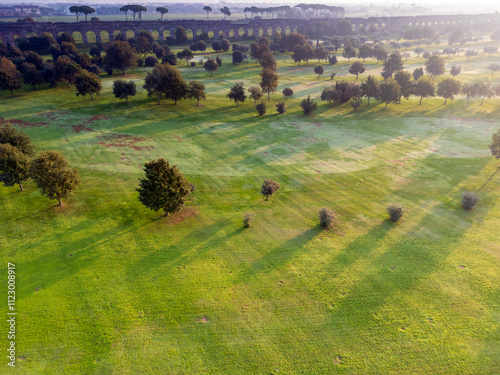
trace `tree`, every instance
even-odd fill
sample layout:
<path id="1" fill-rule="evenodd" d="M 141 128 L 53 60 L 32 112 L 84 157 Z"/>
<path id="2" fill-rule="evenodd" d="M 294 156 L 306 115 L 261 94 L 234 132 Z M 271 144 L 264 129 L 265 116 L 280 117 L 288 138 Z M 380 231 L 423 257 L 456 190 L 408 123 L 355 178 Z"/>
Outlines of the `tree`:
<path id="1" fill-rule="evenodd" d="M 121 7 L 118 9 L 122 12 L 124 12 L 126 16 L 126 20 L 128 21 L 128 12 L 130 9 L 130 5 L 126 5 Z"/>
<path id="2" fill-rule="evenodd" d="M 324 73 L 324 69 L 323 66 L 319 65 L 314 68 L 314 72 L 318 75 L 318 79 L 320 79 L 320 76 Z"/>
<path id="3" fill-rule="evenodd" d="M 261 194 L 265 195 L 266 196 L 266 200 L 268 200 L 270 196 L 274 195 L 280 188 L 280 184 L 270 179 L 265 179 L 261 187 Z"/>
<path id="4" fill-rule="evenodd" d="M 228 92 L 227 96 L 230 100 L 234 100 L 237 106 L 238 106 L 240 102 L 244 102 L 246 98 L 246 96 L 244 86 L 242 82 L 238 82 L 231 88 L 229 94 Z"/>
<path id="5" fill-rule="evenodd" d="M 123 80 L 119 79 L 113 82 L 113 94 L 116 98 L 121 99 L 125 99 L 127 104 L 128 102 L 128 98 L 136 95 L 136 86 L 135 82 L 131 80 L 127 82 Z"/>
<path id="6" fill-rule="evenodd" d="M 178 169 L 176 165 L 170 166 L 169 162 L 161 158 L 144 164 L 145 178 L 139 179 L 139 187 L 136 189 L 139 194 L 139 201 L 148 208 L 155 211 L 163 210 L 167 216 L 180 210 L 184 204 L 190 191 L 188 181 Z"/>
<path id="7" fill-rule="evenodd" d="M 383 47 L 378 44 L 376 46 L 375 44 L 373 51 L 373 56 L 377 59 L 377 65 L 379 61 L 385 61 L 388 57 L 388 53 Z"/>
<path id="8" fill-rule="evenodd" d="M 202 100 L 206 99 L 205 89 L 205 85 L 200 82 L 194 81 L 190 81 L 188 85 L 187 92 L 187 97 L 190 99 L 195 99 L 197 100 L 197 104 L 199 107 L 200 103 L 200 100 Z"/>
<path id="9" fill-rule="evenodd" d="M 210 6 L 206 6 L 202 9 L 207 13 L 207 22 L 209 19 L 209 13 L 213 12 L 212 11 L 212 8 Z"/>
<path id="10" fill-rule="evenodd" d="M 207 59 L 204 65 L 204 69 L 208 72 L 210 72 L 210 76 L 212 77 L 214 71 L 217 71 L 219 64 L 213 59 Z"/>
<path id="11" fill-rule="evenodd" d="M 303 99 L 300 104 L 300 105 L 303 110 L 304 114 L 308 115 L 317 109 L 317 103 L 310 99 L 310 96 L 308 96 L 307 99 Z"/>
<path id="12" fill-rule="evenodd" d="M 139 16 L 139 20 L 143 19 L 142 18 L 142 12 L 147 12 L 147 8 L 141 5 L 129 5 L 129 9 L 132 13 L 134 21 L 137 13 Z"/>
<path id="13" fill-rule="evenodd" d="M 28 156 L 33 156 L 35 152 L 35 148 L 31 141 L 30 137 L 22 132 L 13 127 L 10 123 L 0 124 L 0 144 L 9 144 Z"/>
<path id="14" fill-rule="evenodd" d="M 301 66 L 300 65 L 301 60 L 306 61 L 307 65 L 310 59 L 314 57 L 314 50 L 312 46 L 308 43 L 306 43 L 302 45 L 298 45 L 293 48 L 293 51 L 292 58 L 294 61 L 300 63 L 297 65 Z"/>
<path id="15" fill-rule="evenodd" d="M 55 151 L 43 151 L 32 163 L 30 169 L 30 175 L 40 190 L 42 195 L 46 195 L 50 199 L 57 199 L 60 205 L 62 205 L 62 198 L 67 198 L 77 187 L 80 182 L 79 172 L 76 168 L 71 169 L 63 155 Z"/>
<path id="16" fill-rule="evenodd" d="M 35 65 L 28 63 L 24 63 L 22 66 L 22 76 L 25 83 L 30 85 L 34 88 L 32 89 L 35 90 L 35 86 L 38 85 L 42 84 L 44 81 L 42 76 L 39 70 L 36 69 Z"/>
<path id="17" fill-rule="evenodd" d="M 263 102 L 262 102 L 258 104 L 257 103 L 256 107 L 257 113 L 260 115 L 258 116 L 263 116 L 266 112 L 266 104 Z"/>
<path id="18" fill-rule="evenodd" d="M 360 74 L 361 74 L 365 71 L 365 67 L 361 62 L 357 61 L 350 66 L 349 73 L 356 75 L 356 80 L 358 80 L 359 73 Z"/>
<path id="19" fill-rule="evenodd" d="M 430 74 L 431 78 L 435 76 L 444 74 L 445 70 L 444 65 L 444 59 L 440 58 L 438 54 L 433 54 L 426 60 L 425 64 L 425 68 L 426 72 Z"/>
<path id="20" fill-rule="evenodd" d="M 434 97 L 435 95 L 435 85 L 433 81 L 428 77 L 420 77 L 415 84 L 414 89 L 415 95 L 420 96 L 420 104 L 419 102 L 420 106 L 423 98 Z"/>
<path id="21" fill-rule="evenodd" d="M 280 114 L 282 114 L 286 112 L 286 109 L 285 102 L 281 102 L 276 105 L 277 109 L 277 112 Z"/>
<path id="22" fill-rule="evenodd" d="M 226 19 L 226 16 L 231 16 L 231 12 L 227 6 L 224 6 L 224 7 L 220 9 L 220 11 L 223 15 L 224 13 L 224 19 Z"/>
<path id="23" fill-rule="evenodd" d="M 194 56 L 193 52 L 189 49 L 185 48 L 187 49 L 183 49 L 181 52 L 177 53 L 177 57 L 180 59 L 182 59 L 186 60 L 187 64 L 188 65 L 189 65 L 188 61 L 194 57 Z"/>
<path id="24" fill-rule="evenodd" d="M 77 96 L 85 96 L 88 94 L 93 101 L 93 95 L 99 95 L 102 88 L 100 77 L 86 70 L 81 69 L 75 77 L 75 86 L 77 90 Z"/>
<path id="25" fill-rule="evenodd" d="M 263 68 L 261 73 L 259 75 L 261 76 L 261 80 L 260 85 L 263 91 L 267 91 L 268 95 L 268 99 L 270 99 L 270 92 L 272 92 L 276 91 L 278 84 L 278 76 L 272 69 L 268 68 Z"/>
<path id="26" fill-rule="evenodd" d="M 361 84 L 360 87 L 363 96 L 367 98 L 368 100 L 368 107 L 370 98 L 378 98 L 379 96 L 379 91 L 380 91 L 378 82 L 375 78 L 374 76 L 369 75 L 366 81 Z"/>
<path id="27" fill-rule="evenodd" d="M 449 44 L 450 45 L 457 44 L 461 42 L 464 38 L 464 34 L 463 31 L 459 30 L 457 30 L 455 31 L 450 33 L 448 38 Z"/>
<path id="28" fill-rule="evenodd" d="M 71 83 L 73 83 L 77 74 L 80 72 L 81 68 L 78 64 L 73 61 L 72 62 L 68 56 L 59 56 L 56 62 L 55 67 L 55 72 L 56 76 L 55 78 L 57 82 L 63 80 L 67 81 L 68 87 L 71 87 Z"/>
<path id="29" fill-rule="evenodd" d="M 13 91 L 22 88 L 21 81 L 21 75 L 12 61 L 5 57 L 0 57 L 0 90 L 3 91 L 9 90 L 13 97 Z"/>
<path id="30" fill-rule="evenodd" d="M 29 174 L 30 158 L 20 150 L 10 144 L 6 143 L 7 144 L 0 144 L 0 180 L 6 187 L 18 185 L 21 191 L 23 191 L 22 182 L 29 179 Z"/>
<path id="31" fill-rule="evenodd" d="M 275 72 L 277 65 L 277 64 L 272 53 L 266 45 L 266 50 L 262 53 L 260 57 L 259 62 L 261 64 L 262 68 L 268 68 Z"/>
<path id="32" fill-rule="evenodd" d="M 491 63 L 493 64 L 488 65 L 488 70 L 492 71 L 491 72 L 491 74 L 492 76 L 494 72 L 496 72 L 500 71 L 500 65 L 496 63 Z"/>
<path id="33" fill-rule="evenodd" d="M 397 104 L 401 97 L 399 84 L 394 80 L 389 78 L 381 83 L 379 87 L 380 88 L 379 97 L 380 101 L 385 103 L 384 109 L 386 109 L 389 103 L 393 103 Z"/>
<path id="34" fill-rule="evenodd" d="M 181 74 L 176 68 L 168 64 L 161 64 L 154 67 L 151 72 L 147 74 L 143 88 L 148 91 L 148 96 L 157 95 L 158 99 L 158 104 L 160 104 L 161 97 L 163 96 L 167 99 L 173 100 L 176 105 L 177 101 L 186 98 L 187 94 L 188 86 Z"/>
<path id="35" fill-rule="evenodd" d="M 242 63 L 246 57 L 245 53 L 244 55 L 240 50 L 234 50 L 232 54 L 232 61 L 233 65 L 240 63 Z"/>
<path id="36" fill-rule="evenodd" d="M 413 72 L 413 74 L 412 74 L 415 81 L 419 81 L 417 80 L 424 75 L 423 69 L 420 67 L 421 68 L 416 68 Z"/>
<path id="37" fill-rule="evenodd" d="M 460 74 L 461 72 L 461 66 L 453 65 L 450 70 L 450 74 L 454 77 Z"/>
<path id="38" fill-rule="evenodd" d="M 80 6 L 71 6 L 69 9 L 70 13 L 74 13 L 77 19 L 77 23 L 79 21 L 79 17 L 82 13 L 81 8 Z"/>
<path id="39" fill-rule="evenodd" d="M 390 76 L 396 72 L 403 69 L 403 63 L 401 55 L 399 53 L 395 52 L 390 54 L 388 59 L 384 62 L 384 66 L 383 70 L 386 74 L 390 74 Z"/>
<path id="40" fill-rule="evenodd" d="M 128 42 L 124 41 L 116 41 L 106 46 L 105 51 L 105 55 L 103 59 L 103 63 L 106 68 L 112 71 L 113 69 L 121 70 L 124 76 L 126 70 L 136 66 L 138 58 L 137 54 L 133 51 Z"/>
<path id="41" fill-rule="evenodd" d="M 222 51 L 226 52 L 227 51 L 231 48 L 231 43 L 225 38 L 220 41 L 221 45 L 221 47 Z"/>
<path id="42" fill-rule="evenodd" d="M 413 92 L 414 86 L 413 88 L 412 76 L 410 73 L 402 70 L 395 72 L 394 79 L 399 84 L 400 88 L 400 95 L 406 99 L 410 98 L 409 97 Z M 399 103 L 401 103 L 401 98 L 400 96 Z"/>
<path id="43" fill-rule="evenodd" d="M 263 94 L 261 87 L 257 86 L 253 86 L 248 89 L 249 93 L 250 93 L 249 98 L 254 100 L 254 106 L 256 106 L 258 100 L 259 100 L 262 98 Z"/>
<path id="44" fill-rule="evenodd" d="M 285 98 L 286 101 L 287 99 L 292 97 L 294 93 L 292 89 L 290 88 L 285 88 L 282 92 Z"/>
<path id="45" fill-rule="evenodd" d="M 419 47 L 417 47 L 417 49 L 416 47 L 414 51 L 417 55 L 417 57 L 424 52 L 426 51 L 423 48 Z"/>
<path id="46" fill-rule="evenodd" d="M 350 58 L 356 57 L 357 54 L 355 49 L 354 48 L 351 44 L 348 44 L 344 46 L 344 51 L 342 55 L 343 57 L 348 59 L 349 63 L 350 62 Z"/>
<path id="47" fill-rule="evenodd" d="M 338 99 L 340 95 L 339 91 L 336 90 L 335 87 L 331 86 L 332 87 L 324 87 L 324 88 L 321 94 L 320 99 L 323 101 L 328 101 L 328 103 L 330 103 L 335 100 L 339 100 Z"/>
<path id="48" fill-rule="evenodd" d="M 484 99 L 487 98 L 491 98 L 494 94 L 493 90 L 489 81 L 482 81 L 477 83 L 476 91 L 478 95 L 478 96 L 482 97 L 481 105 L 483 105 Z"/>
<path id="49" fill-rule="evenodd" d="M 334 65 L 337 64 L 338 60 L 336 56 L 334 55 L 330 57 L 329 56 L 328 61 L 330 65 Z"/>
<path id="50" fill-rule="evenodd" d="M 445 99 L 445 103 L 443 104 L 446 104 L 448 98 L 451 98 L 452 101 L 455 94 L 456 95 L 461 92 L 460 91 L 461 87 L 461 83 L 458 81 L 452 78 L 448 78 L 438 83 L 437 94 Z"/>
<path id="51" fill-rule="evenodd" d="M 470 49 L 465 51 L 465 55 L 468 59 L 469 61 L 471 56 L 472 57 L 478 56 L 478 51 L 476 50 L 470 50 Z"/>
<path id="52" fill-rule="evenodd" d="M 325 48 L 321 46 L 314 49 L 315 58 L 319 59 L 318 60 L 318 64 L 321 60 L 323 60 L 327 61 L 329 57 L 329 53 L 328 52 Z"/>
<path id="53" fill-rule="evenodd" d="M 177 42 L 181 44 L 185 44 L 187 40 L 187 34 L 185 28 L 182 26 L 180 25 L 176 27 L 175 34 L 175 38 Z"/>
<path id="54" fill-rule="evenodd" d="M 463 85 L 461 89 L 461 93 L 466 96 L 466 105 L 467 107 L 469 103 L 469 99 L 472 97 L 476 97 L 477 95 L 477 83 L 467 83 Z"/>
<path id="55" fill-rule="evenodd" d="M 135 47 L 136 51 L 144 56 L 144 57 L 149 53 L 153 51 L 153 43 L 155 43 L 154 37 L 153 37 L 152 33 L 146 30 L 141 30 L 137 35 L 135 42 Z"/>
<path id="56" fill-rule="evenodd" d="M 170 11 L 166 8 L 164 7 L 160 7 L 156 8 L 156 11 L 161 14 L 161 18 L 159 19 L 163 20 L 163 16 L 169 12 Z"/>
<path id="57" fill-rule="evenodd" d="M 364 44 L 359 47 L 358 58 L 362 58 L 364 62 L 366 58 L 370 58 L 374 56 L 373 55 L 374 52 L 372 47 L 366 44 Z"/>
<path id="58" fill-rule="evenodd" d="M 217 40 L 215 40 L 212 44 L 212 49 L 217 52 L 218 52 L 222 50 L 222 46 L 221 41 Z"/>
<path id="59" fill-rule="evenodd" d="M 492 134 L 492 142 L 489 146 L 490 149 L 492 154 L 496 159 L 500 159 L 500 129 L 498 130 Z"/>
<path id="60" fill-rule="evenodd" d="M 85 16 L 85 21 L 87 21 L 87 18 L 88 14 L 92 14 L 96 12 L 97 11 L 93 8 L 89 6 L 81 6 L 80 8 L 81 14 L 82 12 Z"/>

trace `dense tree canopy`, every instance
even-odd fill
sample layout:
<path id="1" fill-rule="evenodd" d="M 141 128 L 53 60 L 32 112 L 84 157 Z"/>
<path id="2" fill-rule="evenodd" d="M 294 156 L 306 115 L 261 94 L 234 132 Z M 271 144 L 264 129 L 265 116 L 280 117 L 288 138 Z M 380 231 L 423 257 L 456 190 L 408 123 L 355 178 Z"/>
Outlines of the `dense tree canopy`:
<path id="1" fill-rule="evenodd" d="M 13 91 L 21 88 L 21 75 L 12 61 L 5 57 L 0 57 L 0 90 L 3 91 L 9 90 L 13 97 Z"/>
<path id="2" fill-rule="evenodd" d="M 179 170 L 176 165 L 170 166 L 169 162 L 162 159 L 150 161 L 144 165 L 145 177 L 139 180 L 139 186 L 137 190 L 139 194 L 139 201 L 148 208 L 155 211 L 163 210 L 166 216 L 176 212 L 182 208 L 190 191 L 189 184 L 187 180 Z"/>
<path id="3" fill-rule="evenodd" d="M 125 99 L 127 104 L 129 98 L 136 95 L 136 86 L 135 82 L 131 80 L 127 82 L 123 80 L 119 79 L 113 82 L 113 94 L 116 98 L 121 99 Z"/>
<path id="4" fill-rule="evenodd" d="M 102 85 L 99 76 L 88 71 L 83 69 L 75 76 L 75 86 L 77 90 L 77 96 L 84 96 L 89 95 L 93 101 L 93 95 L 99 95 L 102 89 Z"/>
<path id="5" fill-rule="evenodd" d="M 30 158 L 20 150 L 10 144 L 6 143 L 4 144 L 0 144 L 0 182 L 8 187 L 11 186 L 18 185 L 21 191 L 23 191 L 22 183 L 29 178 Z"/>
<path id="6" fill-rule="evenodd" d="M 103 59 L 103 63 L 106 68 L 112 71 L 113 69 L 120 70 L 124 75 L 126 70 L 136 66 L 138 58 L 136 53 L 133 51 L 128 42 L 124 41 L 116 41 L 106 46 L 105 51 L 105 55 Z"/>
<path id="7" fill-rule="evenodd" d="M 80 182 L 79 170 L 70 168 L 66 160 L 59 152 L 53 151 L 43 151 L 32 163 L 30 169 L 30 175 L 40 190 L 42 195 L 46 195 L 50 199 L 57 199 L 60 206 L 62 203 L 62 199 L 68 197 L 77 187 Z"/>
<path id="8" fill-rule="evenodd" d="M 188 86 L 181 74 L 177 69 L 169 64 L 162 64 L 160 65 L 156 65 L 150 73 L 148 73 L 145 79 L 144 89 L 148 90 L 148 96 L 157 95 L 158 99 L 158 104 L 160 104 L 161 97 L 163 96 L 167 99 L 172 99 L 175 105 L 179 99 L 186 99 Z"/>

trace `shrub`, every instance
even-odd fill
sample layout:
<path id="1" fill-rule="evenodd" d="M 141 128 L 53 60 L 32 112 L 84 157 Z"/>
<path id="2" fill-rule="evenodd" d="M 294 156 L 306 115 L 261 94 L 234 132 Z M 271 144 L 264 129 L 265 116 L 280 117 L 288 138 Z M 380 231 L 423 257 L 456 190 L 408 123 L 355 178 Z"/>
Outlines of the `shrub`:
<path id="1" fill-rule="evenodd" d="M 325 229 L 335 225 L 336 221 L 336 216 L 334 212 L 326 208 L 322 208 L 319 212 L 319 217 L 320 225 Z"/>
<path id="2" fill-rule="evenodd" d="M 142 58 L 138 58 L 137 61 L 138 66 L 142 66 L 144 64 L 144 60 Z"/>
<path id="3" fill-rule="evenodd" d="M 277 112 L 280 114 L 282 114 L 286 112 L 286 109 L 285 102 L 281 102 L 276 105 L 277 109 Z"/>
<path id="4" fill-rule="evenodd" d="M 191 67 L 195 67 L 196 65 L 196 63 L 194 62 L 192 62 L 190 63 Z"/>
<path id="5" fill-rule="evenodd" d="M 261 194 L 266 195 L 266 199 L 268 199 L 270 195 L 272 196 L 280 187 L 279 183 L 276 182 L 270 179 L 266 179 L 263 183 L 263 184 L 261 188 Z"/>
<path id="6" fill-rule="evenodd" d="M 304 114 L 308 115 L 309 114 L 315 110 L 317 109 L 317 103 L 310 99 L 310 96 L 308 96 L 307 99 L 302 100 L 300 104 L 301 108 L 302 107 Z"/>
<path id="7" fill-rule="evenodd" d="M 406 209 L 402 206 L 397 204 L 391 204 L 391 205 L 387 207 L 387 210 L 391 221 L 396 222 L 402 217 L 405 210 Z"/>
<path id="8" fill-rule="evenodd" d="M 260 102 L 262 103 L 256 105 L 256 109 L 259 116 L 263 116 L 266 112 L 266 104 L 264 102 Z"/>
<path id="9" fill-rule="evenodd" d="M 244 226 L 245 228 L 249 228 L 251 223 L 253 220 L 254 219 L 252 214 L 250 213 L 245 213 L 243 216 L 243 220 Z"/>
<path id="10" fill-rule="evenodd" d="M 150 67 L 154 67 L 157 63 L 158 65 L 158 60 L 156 58 L 152 56 L 148 56 L 144 61 L 144 65 Z"/>
<path id="11" fill-rule="evenodd" d="M 462 196 L 461 202 L 462 208 L 466 210 L 470 210 L 474 208 L 477 204 L 479 200 L 478 196 L 475 194 L 471 192 L 465 192 Z"/>

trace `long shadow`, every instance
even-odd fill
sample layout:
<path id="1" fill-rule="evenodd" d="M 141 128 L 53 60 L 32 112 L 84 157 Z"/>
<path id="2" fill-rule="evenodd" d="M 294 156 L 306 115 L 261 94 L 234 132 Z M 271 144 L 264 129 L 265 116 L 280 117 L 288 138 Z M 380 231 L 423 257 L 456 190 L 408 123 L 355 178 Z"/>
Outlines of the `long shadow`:
<path id="1" fill-rule="evenodd" d="M 433 238 L 412 238 L 414 229 L 404 235 L 400 241 L 391 246 L 375 261 L 378 271 L 367 275 L 349 291 L 345 295 L 334 308 L 334 316 L 352 317 L 353 320 L 363 321 L 363 325 L 369 324 L 368 322 L 374 320 L 374 315 L 387 300 L 404 294 L 419 287 L 419 283 L 434 272 L 440 269 L 442 264 L 474 223 L 461 220 L 461 226 L 456 226 L 457 220 L 456 210 L 450 210 L 440 204 L 427 214 L 420 223 L 418 227 L 433 231 Z M 435 241 L 435 236 L 442 237 L 442 241 Z"/>
<path id="2" fill-rule="evenodd" d="M 18 287 L 18 300 L 28 297 L 36 291 L 36 287 L 41 287 L 46 288 L 77 273 L 82 269 L 89 267 L 100 257 L 100 253 L 96 249 L 142 227 L 150 224 L 159 219 L 159 218 L 128 228 L 122 230 L 114 228 L 100 233 L 91 235 L 69 244 L 60 246 L 57 250 L 52 251 L 42 256 L 28 262 L 16 264 L 16 267 L 23 273 L 22 280 Z M 67 229 L 76 233 L 77 228 Z M 4 267 L 0 272 L 7 272 Z M 83 227 L 84 223 L 78 226 Z M 44 238 L 44 243 L 48 240 Z"/>
<path id="3" fill-rule="evenodd" d="M 479 191 L 481 191 L 490 181 L 500 170 L 500 167 L 497 168 L 497 169 L 485 182 L 478 190 Z"/>
<path id="4" fill-rule="evenodd" d="M 241 271 L 235 278 L 235 282 L 240 283 L 247 282 L 260 275 L 280 269 L 285 264 L 295 257 L 306 251 L 305 247 L 317 236 L 322 232 L 321 228 L 318 226 L 309 229 L 293 238 L 286 241 L 273 249 L 268 253 L 259 259 L 250 264 L 247 268 Z"/>

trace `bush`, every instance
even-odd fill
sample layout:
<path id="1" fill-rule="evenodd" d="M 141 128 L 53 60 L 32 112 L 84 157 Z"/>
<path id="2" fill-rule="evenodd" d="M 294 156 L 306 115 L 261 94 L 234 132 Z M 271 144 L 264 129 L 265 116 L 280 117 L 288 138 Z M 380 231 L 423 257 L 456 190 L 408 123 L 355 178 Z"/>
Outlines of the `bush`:
<path id="1" fill-rule="evenodd" d="M 158 61 L 155 57 L 151 56 L 149 56 L 145 58 L 144 65 L 150 67 L 154 67 L 157 63 L 158 65 Z"/>
<path id="2" fill-rule="evenodd" d="M 304 114 L 308 115 L 309 114 L 315 110 L 317 109 L 317 103 L 310 99 L 310 96 L 308 96 L 307 99 L 302 100 L 300 104 L 301 108 L 302 107 Z"/>
<path id="3" fill-rule="evenodd" d="M 336 216 L 334 212 L 326 208 L 322 208 L 319 212 L 319 217 L 320 225 L 325 229 L 335 225 L 336 221 Z"/>
<path id="4" fill-rule="evenodd" d="M 251 223 L 253 220 L 253 215 L 249 213 L 245 213 L 243 216 L 243 220 L 244 226 L 245 228 L 249 228 Z"/>
<path id="5" fill-rule="evenodd" d="M 474 208 L 477 204 L 479 201 L 479 199 L 477 195 L 471 192 L 465 192 L 462 196 L 461 202 L 462 208 L 466 210 L 470 210 Z"/>
<path id="6" fill-rule="evenodd" d="M 262 103 L 256 105 L 256 109 L 259 116 L 263 116 L 266 112 L 266 105 L 263 101 Z"/>
<path id="7" fill-rule="evenodd" d="M 402 217 L 405 210 L 406 209 L 402 206 L 397 204 L 391 204 L 391 205 L 387 207 L 387 210 L 391 221 L 396 222 Z"/>
<path id="8" fill-rule="evenodd" d="M 271 197 L 280 187 L 279 183 L 276 182 L 270 179 L 266 179 L 263 183 L 263 184 L 261 188 L 261 193 L 266 196 L 267 201 L 270 195 Z"/>
<path id="9" fill-rule="evenodd" d="M 190 63 L 191 67 L 195 67 L 196 65 L 196 63 L 194 62 L 192 62 Z"/>
<path id="10" fill-rule="evenodd" d="M 137 62 L 138 66 L 142 66 L 144 64 L 144 60 L 142 58 L 138 58 Z"/>
<path id="11" fill-rule="evenodd" d="M 286 109 L 285 102 L 281 102 L 276 105 L 277 109 L 277 112 L 280 114 L 282 114 L 286 112 Z"/>

